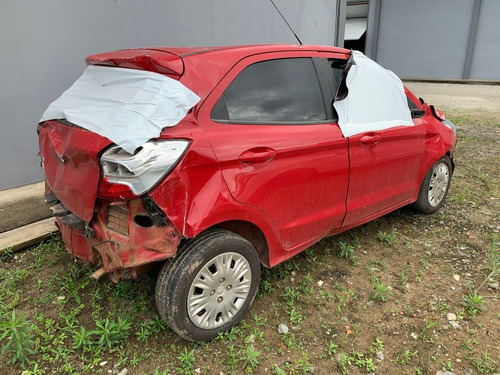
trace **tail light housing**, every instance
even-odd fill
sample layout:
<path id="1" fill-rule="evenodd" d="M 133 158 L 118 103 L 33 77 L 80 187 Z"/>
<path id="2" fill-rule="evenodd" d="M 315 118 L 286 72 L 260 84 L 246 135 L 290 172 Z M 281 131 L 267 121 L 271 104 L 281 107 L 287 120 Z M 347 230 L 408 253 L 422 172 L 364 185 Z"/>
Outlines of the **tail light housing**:
<path id="1" fill-rule="evenodd" d="M 172 170 L 182 157 L 186 151 L 189 145 L 189 140 L 162 140 L 148 141 L 140 147 L 132 154 L 115 145 L 106 150 L 102 155 L 100 159 L 100 163 L 102 170 L 102 178 L 98 196 L 103 198 L 126 199 L 131 199 L 141 195 L 147 192 L 152 188 L 167 174 Z"/>

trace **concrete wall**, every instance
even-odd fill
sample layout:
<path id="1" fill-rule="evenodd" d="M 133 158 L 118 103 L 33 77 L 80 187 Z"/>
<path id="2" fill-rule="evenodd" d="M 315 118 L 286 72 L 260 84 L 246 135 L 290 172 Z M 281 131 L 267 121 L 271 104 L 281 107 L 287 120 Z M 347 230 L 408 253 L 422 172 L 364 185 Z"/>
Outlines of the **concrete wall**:
<path id="1" fill-rule="evenodd" d="M 269 43 L 297 43 L 294 37 L 268 0 L 193 0 L 187 1 L 165 0 L 2 0 L 0 7 L 0 123 L 0 191 L 43 179 L 37 156 L 36 125 L 46 107 L 77 79 L 85 68 L 84 59 L 89 54 L 132 47 L 176 45 L 194 46 Z M 304 44 L 333 44 L 335 37 L 335 23 L 338 1 L 324 0 L 274 0 Z"/>
<path id="2" fill-rule="evenodd" d="M 366 52 L 371 57 L 400 76 L 406 78 L 455 79 L 477 79 L 500 80 L 500 23 L 498 19 L 500 12 L 500 0 L 370 0 L 370 8 Z"/>
<path id="3" fill-rule="evenodd" d="M 477 29 L 476 40 L 473 50 L 470 78 L 477 79 L 487 79 L 500 80 L 500 23 L 499 19 L 500 15 L 500 1 L 496 0 L 482 0 L 480 9 Z"/>
<path id="4" fill-rule="evenodd" d="M 396 74 L 402 77 L 437 78 L 462 78 L 466 55 L 470 24 L 474 1 L 470 0 L 381 0 L 380 22 L 378 32 L 377 61 L 382 65 L 393 70 Z"/>

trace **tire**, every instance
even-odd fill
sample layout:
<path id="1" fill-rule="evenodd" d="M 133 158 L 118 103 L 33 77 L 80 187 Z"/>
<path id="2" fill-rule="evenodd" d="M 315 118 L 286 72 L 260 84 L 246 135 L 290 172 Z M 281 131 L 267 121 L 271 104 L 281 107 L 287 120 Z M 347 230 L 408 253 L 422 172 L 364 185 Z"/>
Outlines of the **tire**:
<path id="1" fill-rule="evenodd" d="M 171 262 L 165 263 L 157 279 L 156 292 L 156 303 L 160 315 L 174 332 L 189 341 L 207 341 L 216 337 L 221 332 L 227 331 L 237 324 L 248 310 L 255 297 L 260 280 L 260 261 L 254 248 L 245 238 L 225 230 L 217 229 L 205 232 L 193 239 L 186 242 L 180 250 L 180 255 Z"/>
<path id="2" fill-rule="evenodd" d="M 448 156 L 444 156 L 436 162 L 429 170 L 424 179 L 420 188 L 417 201 L 412 204 L 412 208 L 420 212 L 427 213 L 432 213 L 438 210 L 442 205 L 448 192 L 451 180 L 452 172 L 452 166 L 450 158 Z"/>

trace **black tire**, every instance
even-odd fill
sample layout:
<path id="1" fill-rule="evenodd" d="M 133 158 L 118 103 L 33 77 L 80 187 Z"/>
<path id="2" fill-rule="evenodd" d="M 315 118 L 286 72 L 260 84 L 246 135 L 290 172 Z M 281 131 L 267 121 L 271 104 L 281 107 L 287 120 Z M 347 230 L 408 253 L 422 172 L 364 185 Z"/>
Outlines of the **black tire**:
<path id="1" fill-rule="evenodd" d="M 429 214 L 438 210 L 442 205 L 448 192 L 451 181 L 452 171 L 452 166 L 450 158 L 445 155 L 432 166 L 426 175 L 421 185 L 419 192 L 417 201 L 410 206 L 417 211 Z"/>
<path id="2" fill-rule="evenodd" d="M 189 341 L 207 341 L 213 339 L 221 332 L 227 331 L 237 324 L 248 310 L 256 295 L 260 279 L 260 262 L 254 247 L 244 238 L 234 233 L 220 229 L 206 231 L 195 238 L 184 243 L 177 258 L 165 264 L 159 274 L 156 287 L 156 302 L 159 313 L 174 332 Z"/>

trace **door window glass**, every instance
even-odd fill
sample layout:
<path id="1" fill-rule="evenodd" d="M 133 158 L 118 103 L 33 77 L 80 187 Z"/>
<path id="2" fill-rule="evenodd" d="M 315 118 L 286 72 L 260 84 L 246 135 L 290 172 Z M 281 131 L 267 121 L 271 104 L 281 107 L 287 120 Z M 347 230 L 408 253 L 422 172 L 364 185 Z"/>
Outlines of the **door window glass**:
<path id="1" fill-rule="evenodd" d="M 229 86 L 214 107 L 211 115 L 213 120 L 229 120 L 229 122 L 257 123 L 282 122 L 310 122 L 326 120 L 326 113 L 316 73 L 310 58 L 290 58 L 264 61 L 250 65 L 239 74 Z"/>

